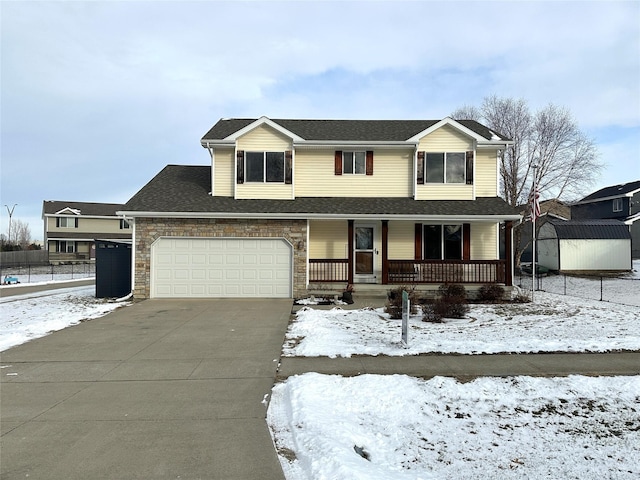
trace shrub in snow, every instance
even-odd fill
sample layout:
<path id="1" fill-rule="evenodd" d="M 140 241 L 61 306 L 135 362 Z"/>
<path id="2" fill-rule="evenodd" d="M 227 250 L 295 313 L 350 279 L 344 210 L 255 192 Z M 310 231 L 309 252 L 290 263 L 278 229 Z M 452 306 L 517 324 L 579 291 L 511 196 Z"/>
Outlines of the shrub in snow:
<path id="1" fill-rule="evenodd" d="M 402 292 L 407 291 L 409 298 L 411 311 L 412 315 L 417 313 L 417 292 L 415 291 L 415 287 L 403 286 L 399 286 L 388 291 L 387 301 L 385 305 L 385 312 L 389 314 L 392 319 L 402 319 Z"/>
<path id="2" fill-rule="evenodd" d="M 423 321 L 435 323 L 441 323 L 443 318 L 464 318 L 469 311 L 466 290 L 463 285 L 455 284 L 444 284 L 439 287 L 438 296 L 434 301 L 423 306 Z"/>
<path id="3" fill-rule="evenodd" d="M 501 285 L 491 284 L 482 285 L 478 292 L 478 300 L 484 303 L 494 303 L 503 300 L 505 293 L 505 289 Z"/>

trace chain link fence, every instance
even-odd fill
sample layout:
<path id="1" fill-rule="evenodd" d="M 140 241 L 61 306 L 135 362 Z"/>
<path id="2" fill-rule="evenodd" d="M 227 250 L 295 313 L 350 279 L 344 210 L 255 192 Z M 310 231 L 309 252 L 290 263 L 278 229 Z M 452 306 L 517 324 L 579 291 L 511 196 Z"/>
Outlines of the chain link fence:
<path id="1" fill-rule="evenodd" d="M 17 278 L 20 283 L 34 283 L 52 281 L 61 281 L 95 277 L 95 262 L 84 263 L 63 265 L 48 265 L 44 266 L 38 265 L 29 265 L 17 267 L 0 266 L 0 278 L 3 282 L 6 276 Z"/>
<path id="2" fill-rule="evenodd" d="M 556 275 L 536 275 L 535 290 L 551 293 L 633 306 L 640 306 L 640 279 L 630 275 L 626 276 L 584 275 L 579 276 L 562 274 Z M 533 280 L 531 275 L 520 274 L 515 277 L 515 284 L 526 291 L 531 292 L 533 288 Z"/>

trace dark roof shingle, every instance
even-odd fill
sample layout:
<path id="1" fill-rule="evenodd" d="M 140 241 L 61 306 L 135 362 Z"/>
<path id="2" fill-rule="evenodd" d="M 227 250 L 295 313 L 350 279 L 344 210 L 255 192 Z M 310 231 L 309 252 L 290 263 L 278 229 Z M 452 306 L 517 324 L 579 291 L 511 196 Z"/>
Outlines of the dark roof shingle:
<path id="1" fill-rule="evenodd" d="M 603 188 L 585 197 L 575 204 L 593 201 L 602 198 L 620 197 L 635 191 L 640 190 L 640 180 L 635 181 Z"/>
<path id="2" fill-rule="evenodd" d="M 456 200 L 416 201 L 411 198 L 367 197 L 300 197 L 293 200 L 237 199 L 230 197 L 214 197 L 209 194 L 211 185 L 211 171 L 209 166 L 168 165 L 126 203 L 121 210 L 127 212 L 162 212 L 171 213 L 184 212 L 188 213 L 257 214 L 298 215 L 302 214 L 319 215 L 425 215 L 451 216 L 464 215 L 486 215 L 517 216 L 518 212 L 499 197 L 478 198 L 474 201 Z"/>
<path id="3" fill-rule="evenodd" d="M 115 212 L 122 209 L 123 204 L 106 203 L 86 202 L 64 201 L 57 201 L 45 200 L 43 203 L 43 214 L 54 214 L 66 208 L 80 211 L 80 215 L 85 216 L 116 216 Z"/>
<path id="4" fill-rule="evenodd" d="M 564 221 L 555 219 L 548 222 L 555 228 L 558 238 L 563 239 L 631 239 L 629 227 L 617 220 L 576 220 Z"/>
<path id="5" fill-rule="evenodd" d="M 274 122 L 291 132 L 308 141 L 405 141 L 439 122 L 441 120 L 314 120 L 292 119 L 270 119 Z M 202 140 L 222 140 L 245 127 L 256 121 L 258 119 L 221 119 L 203 136 Z M 493 139 L 493 132 L 483 125 L 473 120 L 456 120 L 462 125 L 488 140 Z M 506 140 L 500 133 L 494 132 L 499 136 Z"/>

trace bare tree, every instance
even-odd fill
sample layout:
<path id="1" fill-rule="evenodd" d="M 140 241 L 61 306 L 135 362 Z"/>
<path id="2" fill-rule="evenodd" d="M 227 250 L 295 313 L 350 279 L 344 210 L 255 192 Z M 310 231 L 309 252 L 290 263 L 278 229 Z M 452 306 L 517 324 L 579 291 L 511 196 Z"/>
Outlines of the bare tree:
<path id="1" fill-rule="evenodd" d="M 506 202 L 515 207 L 526 204 L 533 182 L 533 166 L 537 164 L 536 181 L 542 198 L 576 198 L 592 185 L 602 167 L 598 157 L 598 151 L 595 143 L 582 132 L 567 109 L 551 104 L 532 114 L 525 99 L 504 98 L 494 95 L 485 98 L 480 108 L 464 106 L 454 111 L 451 116 L 457 119 L 471 119 L 479 121 L 492 130 L 513 140 L 514 144 L 507 147 L 500 158 L 500 190 Z M 521 229 L 517 225 L 514 231 L 516 250 L 516 264 L 519 265 L 522 252 L 520 245 Z"/>
<path id="2" fill-rule="evenodd" d="M 12 230 L 12 236 L 14 236 L 14 243 L 20 246 L 22 250 L 26 250 L 32 242 L 31 232 L 30 229 L 29 224 L 18 219 L 13 221 Z"/>

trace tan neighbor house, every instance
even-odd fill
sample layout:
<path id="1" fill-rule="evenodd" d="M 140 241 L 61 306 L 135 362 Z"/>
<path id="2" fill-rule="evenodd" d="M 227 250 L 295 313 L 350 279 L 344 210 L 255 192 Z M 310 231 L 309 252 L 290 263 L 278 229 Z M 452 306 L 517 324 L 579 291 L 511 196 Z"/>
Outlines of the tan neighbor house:
<path id="1" fill-rule="evenodd" d="M 45 248 L 49 251 L 49 263 L 59 263 L 95 260 L 95 239 L 123 242 L 131 242 L 131 229 L 129 223 L 121 217 L 116 215 L 116 211 L 122 208 L 123 204 L 57 201 L 43 201 L 44 239 Z"/>
<path id="2" fill-rule="evenodd" d="M 510 140 L 472 120 L 278 120 L 262 117 L 258 119 L 221 119 L 200 139 L 211 160 L 204 166 L 168 165 L 124 205 L 120 213 L 133 225 L 134 251 L 134 294 L 136 298 L 249 296 L 258 297 L 298 297 L 320 289 L 341 289 L 348 283 L 377 285 L 463 283 L 475 286 L 491 282 L 512 286 L 512 225 L 522 217 L 498 196 L 498 157 Z M 506 231 L 506 260 L 499 259 L 500 228 Z"/>

